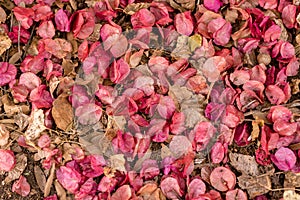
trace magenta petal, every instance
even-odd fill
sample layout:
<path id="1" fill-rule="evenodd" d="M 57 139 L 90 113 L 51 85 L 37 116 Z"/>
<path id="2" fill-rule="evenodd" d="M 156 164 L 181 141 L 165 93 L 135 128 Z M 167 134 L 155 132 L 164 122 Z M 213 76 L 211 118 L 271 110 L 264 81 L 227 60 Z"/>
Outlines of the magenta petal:
<path id="1" fill-rule="evenodd" d="M 74 193 L 78 190 L 80 181 L 82 180 L 81 176 L 75 169 L 63 166 L 61 166 L 56 172 L 56 176 L 59 182 L 64 188 L 73 193 Z"/>
<path id="2" fill-rule="evenodd" d="M 294 167 L 296 163 L 296 158 L 297 160 L 295 153 L 291 150 L 289 148 L 281 147 L 282 148 L 278 149 L 274 155 L 271 155 L 271 159 L 276 166 L 281 170 L 286 171 L 290 170 Z"/>

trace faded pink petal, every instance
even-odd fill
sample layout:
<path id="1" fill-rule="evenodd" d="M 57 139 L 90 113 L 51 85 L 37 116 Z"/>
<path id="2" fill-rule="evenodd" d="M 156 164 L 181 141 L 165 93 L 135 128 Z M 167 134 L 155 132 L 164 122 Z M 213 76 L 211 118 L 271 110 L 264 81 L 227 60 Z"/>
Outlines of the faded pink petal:
<path id="1" fill-rule="evenodd" d="M 272 106 L 267 116 L 268 119 L 273 122 L 277 121 L 277 120 L 285 122 L 291 121 L 290 120 L 292 117 L 293 113 L 287 108 L 283 106 L 279 105 L 277 106 Z"/>
<path id="2" fill-rule="evenodd" d="M 278 5 L 278 1 L 276 0 L 259 0 L 259 5 L 265 9 L 276 9 L 277 5 Z"/>
<path id="3" fill-rule="evenodd" d="M 283 136 L 289 136 L 294 134 L 297 130 L 297 123 L 295 122 L 291 123 L 279 120 L 276 120 L 273 125 L 273 129 L 278 133 Z"/>
<path id="4" fill-rule="evenodd" d="M 204 194 L 206 190 L 206 186 L 204 182 L 200 179 L 198 178 L 193 179 L 189 184 L 188 187 L 188 195 L 190 199 L 195 199 L 199 197 L 200 197 L 200 195 Z"/>
<path id="5" fill-rule="evenodd" d="M 30 191 L 30 186 L 28 182 L 27 181 L 26 176 L 25 178 L 22 174 L 19 179 L 20 180 L 15 181 L 12 187 L 12 191 L 15 192 L 24 197 L 29 195 Z"/>
<path id="6" fill-rule="evenodd" d="M 165 119 L 170 119 L 175 111 L 176 107 L 175 108 L 175 104 L 172 98 L 168 96 L 161 96 L 159 103 L 157 106 L 157 110 L 161 117 L 163 117 Z"/>
<path id="7" fill-rule="evenodd" d="M 226 200 L 236 200 L 234 199 L 243 200 L 248 200 L 247 194 L 242 190 L 240 189 L 234 189 L 236 190 L 231 190 L 226 193 Z M 257 197 L 256 200 L 258 200 Z"/>
<path id="8" fill-rule="evenodd" d="M 149 160 L 145 160 L 142 165 L 142 168 L 140 172 L 140 177 L 144 178 L 145 180 L 149 180 L 154 178 L 155 177 L 159 175 L 160 171 L 156 160 L 152 160 L 148 159 Z"/>
<path id="9" fill-rule="evenodd" d="M 228 127 L 233 128 L 235 127 L 244 120 L 244 116 L 242 112 L 238 111 L 235 106 L 231 105 L 227 105 L 226 108 L 224 115 L 223 115 L 221 120 L 223 124 L 227 125 Z"/>
<path id="10" fill-rule="evenodd" d="M 36 88 L 40 86 L 41 85 L 41 81 L 40 78 L 33 73 L 29 72 L 24 72 L 26 73 L 22 73 L 19 79 L 19 85 L 23 85 L 24 86 L 30 91 L 31 91 Z"/>
<path id="11" fill-rule="evenodd" d="M 283 42 L 281 45 L 280 49 L 280 53 L 282 58 L 287 59 L 291 58 L 295 56 L 295 49 L 293 45 L 291 43 L 287 42 Z"/>
<path id="12" fill-rule="evenodd" d="M 16 160 L 14 154 L 11 150 L 8 150 L 0 149 L 0 170 L 3 170 L 7 172 L 12 170 L 15 166 L 16 164 Z"/>
<path id="13" fill-rule="evenodd" d="M 284 7 L 282 11 L 282 20 L 285 26 L 290 29 L 295 27 L 294 26 L 296 21 L 296 13 L 297 7 L 294 5 L 288 5 Z"/>
<path id="14" fill-rule="evenodd" d="M 230 23 L 228 22 L 226 22 L 222 27 L 215 32 L 213 34 L 214 42 L 216 45 L 220 45 L 222 46 L 226 45 L 229 41 L 231 36 L 232 27 Z"/>
<path id="15" fill-rule="evenodd" d="M 45 38 L 51 38 L 55 36 L 55 29 L 53 24 L 52 21 L 45 21 L 43 22 L 42 22 L 38 28 L 37 33 L 40 37 Z"/>
<path id="16" fill-rule="evenodd" d="M 220 76 L 220 72 L 223 71 L 224 68 L 225 70 L 226 62 L 225 58 L 224 58 L 220 56 L 213 56 L 215 57 L 208 58 L 205 62 L 202 69 L 203 71 L 204 76 L 206 77 L 209 82 L 214 82 L 218 80 Z"/>
<path id="17" fill-rule="evenodd" d="M 211 139 L 215 134 L 216 132 L 216 128 L 210 123 L 212 122 L 199 122 L 195 127 L 192 134 L 189 136 L 194 138 L 190 138 L 190 139 L 194 140 L 193 145 L 196 150 L 197 151 L 201 151 L 206 148 Z"/>
<path id="18" fill-rule="evenodd" d="M 130 67 L 128 63 L 122 58 L 116 62 L 114 61 L 110 70 L 110 77 L 111 81 L 115 83 L 119 83 L 123 81 L 128 75 L 130 71 Z"/>
<path id="19" fill-rule="evenodd" d="M 191 11 L 185 11 L 187 12 L 177 14 L 175 17 L 174 22 L 175 27 L 178 33 L 189 36 L 190 35 L 191 35 L 194 29 L 194 27 L 193 20 L 191 15 Z"/>
<path id="20" fill-rule="evenodd" d="M 223 192 L 229 190 L 233 189 L 236 183 L 236 177 L 234 173 L 229 169 L 224 167 L 217 167 L 211 172 L 210 177 L 210 181 L 212 186 L 218 190 Z"/>
<path id="21" fill-rule="evenodd" d="M 128 185 L 124 185 L 120 187 L 116 190 L 117 191 L 113 193 L 110 199 L 113 200 L 128 200 L 132 197 L 131 190 L 130 186 Z"/>
<path id="22" fill-rule="evenodd" d="M 181 193 L 180 187 L 177 180 L 175 178 L 171 177 L 168 177 L 163 180 L 162 181 L 160 185 L 162 191 L 165 196 L 169 199 L 177 199 L 178 196 L 182 196 L 182 191 Z"/>
<path id="23" fill-rule="evenodd" d="M 76 108 L 75 115 L 78 119 L 79 123 L 84 124 L 82 125 L 94 124 L 98 121 L 99 121 L 102 115 L 102 110 L 100 106 L 94 103 L 87 103 L 89 104 L 85 104 Z"/>
<path id="24" fill-rule="evenodd" d="M 289 76 L 296 76 L 298 74 L 299 70 L 299 65 L 300 65 L 298 60 L 295 56 L 294 58 L 292 58 L 286 68 L 286 75 Z"/>
<path id="25" fill-rule="evenodd" d="M 172 121 L 170 125 L 170 132 L 176 135 L 180 134 L 181 133 L 185 130 L 185 116 L 183 112 L 175 112 L 172 117 Z"/>
<path id="26" fill-rule="evenodd" d="M 234 84 L 238 86 L 238 85 L 242 85 L 248 81 L 249 79 L 250 81 L 250 76 L 249 71 L 243 70 L 235 70 L 234 72 L 230 74 L 230 79 L 233 83 Z"/>

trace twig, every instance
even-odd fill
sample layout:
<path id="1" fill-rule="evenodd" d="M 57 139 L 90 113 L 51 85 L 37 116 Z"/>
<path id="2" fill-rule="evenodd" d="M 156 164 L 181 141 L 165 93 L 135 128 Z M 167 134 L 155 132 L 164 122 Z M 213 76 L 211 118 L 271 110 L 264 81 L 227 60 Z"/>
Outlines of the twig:
<path id="1" fill-rule="evenodd" d="M 21 35 L 20 37 L 21 32 L 20 34 L 21 30 L 21 24 L 22 23 L 18 22 L 18 53 L 20 54 L 21 53 L 20 44 L 20 39 Z"/>

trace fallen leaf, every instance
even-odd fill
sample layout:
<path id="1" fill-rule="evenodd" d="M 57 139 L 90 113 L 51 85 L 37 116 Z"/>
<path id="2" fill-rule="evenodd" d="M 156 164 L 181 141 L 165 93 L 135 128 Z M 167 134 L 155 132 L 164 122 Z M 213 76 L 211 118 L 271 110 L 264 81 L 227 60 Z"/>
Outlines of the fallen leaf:
<path id="1" fill-rule="evenodd" d="M 241 189 L 247 190 L 248 195 L 249 193 L 249 198 L 251 199 L 257 196 L 267 193 L 271 188 L 272 187 L 271 182 L 270 176 L 267 174 L 259 176 L 253 176 L 243 175 L 238 177 L 238 185 L 239 185 Z"/>
<path id="2" fill-rule="evenodd" d="M 11 47 L 12 43 L 12 42 L 8 36 L 6 35 L 2 35 L 1 33 L 0 38 L 0 56 L 8 49 Z"/>
<path id="3" fill-rule="evenodd" d="M 138 11 L 144 8 L 148 8 L 150 7 L 150 3 L 131 3 L 127 5 L 123 11 L 124 13 L 128 15 L 132 15 Z"/>
<path id="4" fill-rule="evenodd" d="M 68 100 L 66 96 L 62 95 L 60 95 L 53 103 L 52 112 L 52 116 L 58 128 L 62 129 L 64 131 L 68 131 L 71 127 L 73 122 L 74 116 L 73 110 L 71 105 Z"/>
<path id="5" fill-rule="evenodd" d="M 41 168 L 37 165 L 35 165 L 34 168 L 34 173 L 36 181 L 41 191 L 44 192 L 45 189 L 46 179 L 45 175 Z"/>
<path id="6" fill-rule="evenodd" d="M 4 23 L 6 20 L 7 15 L 6 14 L 5 10 L 1 7 L 0 8 L 0 23 Z"/>
<path id="7" fill-rule="evenodd" d="M 50 193 L 50 192 L 53 182 L 55 174 L 55 163 L 53 163 L 50 170 L 50 174 L 47 180 L 46 182 L 45 180 L 44 186 L 44 190 L 41 191 L 44 191 L 44 197 L 48 196 Z M 59 193 L 60 192 L 57 192 L 59 196 L 60 196 Z M 55 188 L 57 187 L 55 184 Z M 44 183 L 44 180 L 43 181 Z"/>
<path id="8" fill-rule="evenodd" d="M 231 165 L 239 171 L 243 173 L 251 176 L 255 176 L 259 175 L 258 165 L 256 161 L 254 156 L 245 155 L 243 154 L 233 153 L 229 153 L 229 157 L 231 162 Z"/>
<path id="9" fill-rule="evenodd" d="M 283 199 L 286 200 L 296 200 L 300 199 L 300 195 L 294 191 L 292 190 L 286 190 L 283 194 Z"/>
<path id="10" fill-rule="evenodd" d="M 44 114 L 42 109 L 37 109 L 32 112 L 30 117 L 29 120 L 29 125 L 27 129 L 24 134 L 26 138 L 28 141 L 32 141 L 38 138 L 43 131 L 47 129 L 46 128 L 44 125 Z"/>
<path id="11" fill-rule="evenodd" d="M 0 146 L 3 146 L 7 144 L 8 142 L 8 138 L 9 140 L 10 133 L 6 128 L 4 124 L 0 124 Z"/>
<path id="12" fill-rule="evenodd" d="M 54 183 L 55 189 L 60 200 L 67 200 L 66 193 L 65 189 L 63 188 L 57 180 L 55 180 Z"/>

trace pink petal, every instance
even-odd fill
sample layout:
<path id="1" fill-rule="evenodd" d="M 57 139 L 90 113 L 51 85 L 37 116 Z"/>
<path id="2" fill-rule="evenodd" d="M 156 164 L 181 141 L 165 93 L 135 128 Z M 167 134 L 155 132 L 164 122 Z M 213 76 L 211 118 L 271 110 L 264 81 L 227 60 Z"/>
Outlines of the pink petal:
<path id="1" fill-rule="evenodd" d="M 2 170 L 7 171 L 7 172 L 12 170 L 15 166 L 16 164 L 16 160 L 14 154 L 11 150 L 6 150 L 0 149 L 0 158 L 1 156 L 0 163 L 0 170 Z"/>
<path id="2" fill-rule="evenodd" d="M 19 179 L 20 180 L 15 181 L 12 187 L 12 191 L 15 192 L 24 197 L 29 195 L 30 191 L 30 187 L 29 183 L 28 183 L 26 178 L 22 175 L 21 175 Z"/>
<path id="3" fill-rule="evenodd" d="M 176 179 L 171 177 L 168 177 L 163 180 L 162 181 L 160 185 L 162 191 L 165 196 L 170 199 L 177 199 L 177 195 L 182 196 L 182 191 L 181 193 L 180 187 L 177 180 Z"/>
<path id="4" fill-rule="evenodd" d="M 40 37 L 45 38 L 51 38 L 55 36 L 55 29 L 53 24 L 52 21 L 45 21 L 43 22 L 42 22 L 38 28 L 37 33 Z"/>
<path id="5" fill-rule="evenodd" d="M 236 183 L 236 177 L 234 173 L 229 169 L 224 167 L 217 167 L 211 172 L 210 177 L 210 181 L 212 186 L 218 190 L 223 192 L 229 190 L 233 189 Z"/>
<path id="6" fill-rule="evenodd" d="M 62 166 L 56 171 L 56 175 L 57 179 L 62 186 L 69 191 L 73 193 L 75 193 L 79 188 L 79 184 L 81 181 L 81 176 L 75 169 L 68 167 Z"/>
<path id="7" fill-rule="evenodd" d="M 183 13 L 180 13 L 175 16 L 174 23 L 176 29 L 179 34 L 187 35 L 187 36 L 191 35 L 194 29 L 194 26 L 191 14 L 191 11 L 187 11 Z"/>
<path id="8" fill-rule="evenodd" d="M 151 27 L 154 25 L 155 21 L 155 16 L 147 9 L 143 8 L 138 11 L 131 16 L 131 23 L 134 29 L 140 28 Z"/>
<path id="9" fill-rule="evenodd" d="M 7 62 L 0 62 L 0 86 L 3 86 L 9 83 L 14 80 L 15 80 L 15 78 L 17 73 L 17 69 L 14 65 L 10 64 Z"/>
<path id="10" fill-rule="evenodd" d="M 281 170 L 286 171 L 290 170 L 295 166 L 297 158 L 296 157 L 295 153 L 291 150 L 289 148 L 281 147 L 281 148 L 277 150 L 275 154 L 271 156 L 271 159 L 276 166 Z"/>
<path id="11" fill-rule="evenodd" d="M 265 93 L 268 99 L 272 104 L 276 104 L 278 105 L 284 102 L 286 97 L 284 93 L 278 86 L 274 85 L 270 85 L 266 88 Z"/>
<path id="12" fill-rule="evenodd" d="M 59 9 L 55 14 L 55 20 L 56 28 L 60 31 L 65 32 L 69 32 L 70 30 L 70 22 L 66 13 L 63 9 Z"/>

